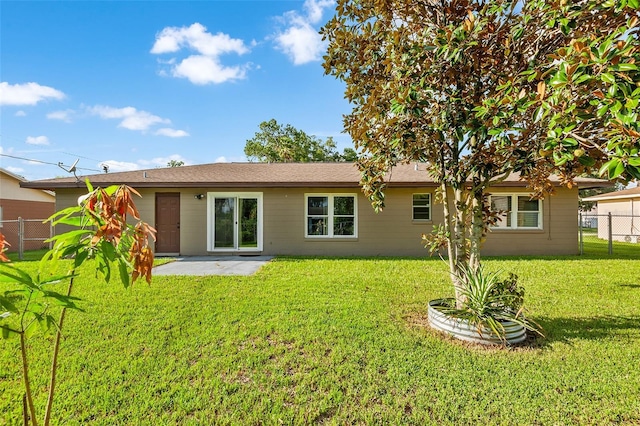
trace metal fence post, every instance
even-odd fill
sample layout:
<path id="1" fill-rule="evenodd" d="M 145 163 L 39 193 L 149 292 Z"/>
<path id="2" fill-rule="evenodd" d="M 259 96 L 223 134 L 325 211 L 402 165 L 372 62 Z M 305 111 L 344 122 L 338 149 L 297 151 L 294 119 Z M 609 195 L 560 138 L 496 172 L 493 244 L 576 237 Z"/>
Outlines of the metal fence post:
<path id="1" fill-rule="evenodd" d="M 24 222 L 22 218 L 23 217 L 18 217 L 18 256 L 19 260 L 23 260 L 24 252 Z"/>
<path id="2" fill-rule="evenodd" d="M 583 219 L 582 212 L 579 212 L 579 251 L 580 255 L 584 255 L 583 236 Z"/>
<path id="3" fill-rule="evenodd" d="M 612 231 L 612 215 L 610 211 L 608 214 L 608 254 L 611 255 L 613 254 L 613 243 L 612 236 L 613 238 Z"/>

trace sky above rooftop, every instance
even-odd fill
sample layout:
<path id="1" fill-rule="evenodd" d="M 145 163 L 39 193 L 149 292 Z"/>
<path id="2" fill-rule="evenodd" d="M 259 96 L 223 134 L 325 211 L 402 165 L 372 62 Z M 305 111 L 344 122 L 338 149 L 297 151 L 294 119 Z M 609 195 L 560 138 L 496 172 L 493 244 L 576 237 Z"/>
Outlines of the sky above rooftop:
<path id="1" fill-rule="evenodd" d="M 244 144 L 257 133 L 260 122 L 275 118 L 280 124 L 289 124 L 323 139 L 332 136 L 341 149 L 352 145 L 349 136 L 342 133 L 342 116 L 351 109 L 343 96 L 344 84 L 325 74 L 320 63 L 325 47 L 317 31 L 333 15 L 334 5 L 331 0 L 275 1 L 3 1 L 0 6 L 0 167 L 31 180 L 70 175 L 65 170 L 74 163 L 82 174 L 100 173 L 106 164 L 110 172 L 163 167 L 171 160 L 182 161 L 187 165 L 217 162 L 245 161 Z"/>

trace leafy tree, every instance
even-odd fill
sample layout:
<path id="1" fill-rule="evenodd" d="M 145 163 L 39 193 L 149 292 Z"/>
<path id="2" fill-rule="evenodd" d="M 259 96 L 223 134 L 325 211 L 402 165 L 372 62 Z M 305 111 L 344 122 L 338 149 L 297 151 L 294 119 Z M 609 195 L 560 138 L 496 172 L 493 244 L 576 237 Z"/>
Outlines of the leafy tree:
<path id="1" fill-rule="evenodd" d="M 480 264 L 480 244 L 497 217 L 488 204 L 488 188 L 517 171 L 539 198 L 553 191 L 549 176 L 555 172 L 566 186 L 573 186 L 573 178 L 587 172 L 600 170 L 609 177 L 640 177 L 638 113 L 639 98 L 638 0 L 563 0 L 550 2 L 541 0 L 428 0 L 408 2 L 399 0 L 337 0 L 336 14 L 321 31 L 329 43 L 324 63 L 325 72 L 346 82 L 345 96 L 354 106 L 343 122 L 361 154 L 358 164 L 362 173 L 361 185 L 376 210 L 384 208 L 385 175 L 395 163 L 415 161 L 425 162 L 443 200 L 445 220 L 424 241 L 431 250 L 446 249 L 458 306 L 464 305 L 465 271 L 477 272 Z"/>
<path id="2" fill-rule="evenodd" d="M 44 255 L 36 272 L 30 273 L 9 263 L 0 263 L 0 279 L 13 287 L 0 295 L 0 330 L 2 339 L 19 338 L 22 363 L 23 384 L 25 388 L 24 407 L 24 424 L 38 425 L 29 372 L 27 340 L 41 331 L 55 333 L 51 362 L 47 402 L 43 420 L 45 426 L 50 423 L 56 384 L 57 365 L 63 327 L 67 309 L 78 309 L 78 298 L 72 295 L 75 280 L 82 265 L 87 261 L 95 261 L 95 270 L 109 282 L 113 268 L 117 268 L 117 275 L 126 288 L 142 276 L 150 283 L 154 256 L 149 244 L 149 237 L 155 238 L 155 230 L 140 219 L 132 195 L 139 195 L 135 190 L 125 185 L 94 189 L 87 183 L 90 193 L 79 199 L 79 205 L 58 211 L 48 220 L 54 225 L 67 225 L 76 229 L 52 237 L 53 248 Z M 59 260 L 70 258 L 70 271 L 62 274 L 52 274 L 57 268 Z M 0 262 L 10 261 L 4 254 L 6 241 L 0 232 Z M 59 292 L 56 284 L 67 281 L 65 292 Z M 137 219 L 137 223 L 128 223 L 127 216 Z"/>
<path id="3" fill-rule="evenodd" d="M 288 124 L 284 126 L 277 123 L 274 118 L 259 125 L 260 131 L 255 134 L 254 138 L 247 140 L 244 151 L 249 159 L 261 162 L 323 162 L 346 161 L 354 161 L 358 158 L 356 151 L 350 148 L 345 148 L 342 155 L 337 150 L 336 145 L 331 137 L 323 140 L 299 130 Z"/>
<path id="4" fill-rule="evenodd" d="M 185 164 L 184 161 L 180 160 L 174 160 L 172 159 L 167 163 L 167 167 L 171 167 L 171 168 L 175 167 L 179 167 L 184 165 Z"/>

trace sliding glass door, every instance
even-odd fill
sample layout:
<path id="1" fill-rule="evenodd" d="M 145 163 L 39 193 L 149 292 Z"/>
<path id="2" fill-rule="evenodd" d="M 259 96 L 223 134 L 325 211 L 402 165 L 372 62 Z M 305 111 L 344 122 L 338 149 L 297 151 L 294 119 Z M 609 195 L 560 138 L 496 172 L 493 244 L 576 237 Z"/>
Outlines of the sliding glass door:
<path id="1" fill-rule="evenodd" d="M 208 193 L 208 219 L 209 223 L 208 236 L 208 250 L 213 251 L 253 251 L 262 250 L 262 193 Z"/>

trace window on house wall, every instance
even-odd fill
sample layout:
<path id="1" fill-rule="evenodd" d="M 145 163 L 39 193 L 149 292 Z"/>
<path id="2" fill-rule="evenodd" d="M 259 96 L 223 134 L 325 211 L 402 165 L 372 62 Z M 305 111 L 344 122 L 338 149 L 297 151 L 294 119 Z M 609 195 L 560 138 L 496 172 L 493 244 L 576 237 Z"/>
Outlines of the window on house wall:
<path id="1" fill-rule="evenodd" d="M 508 229 L 542 229 L 542 201 L 537 199 L 531 199 L 530 194 L 505 194 L 503 195 L 493 195 L 490 197 L 492 210 L 501 212 L 500 219 L 494 227 Z"/>
<path id="2" fill-rule="evenodd" d="M 305 194 L 306 208 L 306 230 L 305 237 L 331 238 L 352 237 L 357 237 L 357 209 L 356 196 L 349 194 L 335 194 L 331 195 L 319 194 Z"/>
<path id="3" fill-rule="evenodd" d="M 413 220 L 431 220 L 431 194 L 427 193 L 422 193 L 420 194 L 413 194 L 413 202 L 412 206 L 413 216 Z"/>

